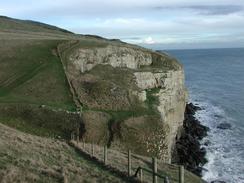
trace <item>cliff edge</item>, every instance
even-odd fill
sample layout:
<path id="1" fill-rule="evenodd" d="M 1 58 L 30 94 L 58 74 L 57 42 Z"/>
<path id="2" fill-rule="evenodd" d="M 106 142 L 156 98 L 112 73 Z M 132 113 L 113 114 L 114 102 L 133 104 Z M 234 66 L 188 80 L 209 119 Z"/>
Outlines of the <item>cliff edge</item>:
<path id="1" fill-rule="evenodd" d="M 85 132 L 79 136 L 83 140 L 87 142 L 94 142 L 98 144 L 107 144 L 115 148 L 124 149 L 131 149 L 138 154 L 156 156 L 168 162 L 171 162 L 171 156 L 173 151 L 178 130 L 183 126 L 184 115 L 187 98 L 187 92 L 184 83 L 184 71 L 181 65 L 173 58 L 165 54 L 154 52 L 150 50 L 116 41 L 102 40 L 97 40 L 91 37 L 83 40 L 67 42 L 59 46 L 59 51 L 67 78 L 75 96 L 76 103 L 82 108 L 82 116 Z"/>

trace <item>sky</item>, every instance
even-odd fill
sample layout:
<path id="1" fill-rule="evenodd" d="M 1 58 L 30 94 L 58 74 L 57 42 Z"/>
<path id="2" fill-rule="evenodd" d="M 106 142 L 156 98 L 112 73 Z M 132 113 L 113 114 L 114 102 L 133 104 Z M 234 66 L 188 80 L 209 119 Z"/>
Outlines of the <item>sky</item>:
<path id="1" fill-rule="evenodd" d="M 15 18 L 33 20 L 42 22 L 58 26 L 80 34 L 93 34 L 102 36 L 108 38 L 115 38 L 127 42 L 140 45 L 154 49 L 183 49 L 206 48 L 215 48 L 244 47 L 244 0 L 149 0 L 43 0 L 39 1 L 35 0 L 0 0 L 0 15 L 9 16 Z"/>

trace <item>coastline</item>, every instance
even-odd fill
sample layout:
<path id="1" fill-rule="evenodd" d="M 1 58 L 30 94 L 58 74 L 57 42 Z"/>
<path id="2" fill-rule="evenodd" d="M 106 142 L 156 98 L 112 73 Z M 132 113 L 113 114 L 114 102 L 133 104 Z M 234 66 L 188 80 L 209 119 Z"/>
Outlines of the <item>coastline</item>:
<path id="1" fill-rule="evenodd" d="M 206 157 L 208 161 L 202 168 L 202 177 L 206 182 L 222 181 L 230 183 L 244 182 L 244 168 L 243 164 L 244 160 L 244 143 L 243 139 L 244 129 L 244 110 L 244 97 L 242 87 L 244 83 L 244 78 L 243 71 L 244 67 L 243 62 L 244 53 L 243 49 L 236 49 L 218 50 L 212 49 L 206 50 L 201 49 L 192 51 L 182 50 L 172 50 L 167 52 L 177 57 L 184 66 L 186 78 L 186 84 L 189 94 L 189 102 L 196 104 L 203 109 L 196 112 L 195 117 L 204 125 L 210 128 L 207 136 L 200 141 L 202 147 L 206 147 Z M 180 129 L 177 135 L 180 137 Z"/>
<path id="2" fill-rule="evenodd" d="M 196 111 L 200 110 L 202 109 L 198 106 L 191 103 L 187 103 L 185 111 L 185 116 L 183 124 L 183 128 L 181 129 L 177 138 L 176 139 L 176 144 L 175 148 L 174 155 L 175 158 L 173 163 L 181 164 L 182 165 L 188 170 L 199 176 L 202 176 L 202 172 L 204 164 L 206 164 L 207 160 L 205 156 L 206 154 L 206 149 L 203 147 L 201 147 L 200 141 L 205 137 L 207 136 L 207 132 L 209 131 L 209 128 L 203 125 L 202 125 L 200 121 L 196 119 L 195 115 Z"/>

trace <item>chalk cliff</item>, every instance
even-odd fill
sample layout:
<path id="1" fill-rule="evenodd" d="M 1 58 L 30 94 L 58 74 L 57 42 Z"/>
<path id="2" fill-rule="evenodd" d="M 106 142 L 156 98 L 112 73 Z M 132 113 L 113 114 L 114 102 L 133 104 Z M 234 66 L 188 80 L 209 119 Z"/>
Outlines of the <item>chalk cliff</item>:
<path id="1" fill-rule="evenodd" d="M 83 46 L 79 43 L 74 43 L 73 48 L 68 50 L 63 60 L 67 77 L 77 97 L 82 106 L 82 112 L 85 129 L 85 133 L 80 137 L 85 141 L 92 141 L 101 144 L 107 144 L 116 148 L 125 149 L 129 148 L 138 153 L 158 156 L 158 157 L 170 163 L 172 152 L 174 147 L 178 129 L 183 125 L 185 107 L 187 99 L 187 92 L 184 83 L 184 72 L 182 66 L 173 58 L 167 55 L 151 51 L 140 47 L 119 43 L 107 43 L 105 40 L 103 44 L 97 46 L 91 41 L 90 46 Z M 95 115 L 97 119 L 93 119 Z"/>

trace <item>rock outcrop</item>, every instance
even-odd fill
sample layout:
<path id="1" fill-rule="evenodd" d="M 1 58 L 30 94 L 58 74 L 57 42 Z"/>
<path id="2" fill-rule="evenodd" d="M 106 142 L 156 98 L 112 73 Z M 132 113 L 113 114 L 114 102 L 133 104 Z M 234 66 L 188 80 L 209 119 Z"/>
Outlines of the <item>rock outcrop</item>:
<path id="1" fill-rule="evenodd" d="M 160 114 L 162 123 L 169 128 L 167 134 L 166 139 L 168 146 L 168 152 L 164 154 L 167 155 L 167 160 L 171 163 L 171 157 L 172 151 L 174 147 L 175 142 L 175 138 L 178 130 L 182 125 L 184 118 L 184 114 L 187 97 L 187 93 L 184 84 L 184 74 L 183 70 L 171 70 L 167 71 L 154 73 L 152 72 L 137 72 L 133 74 L 135 74 L 138 87 L 144 90 L 149 89 L 159 88 L 157 95 L 159 102 L 157 108 Z"/>
<path id="2" fill-rule="evenodd" d="M 171 163 L 171 156 L 173 151 L 178 129 L 182 128 L 184 119 L 184 112 L 187 99 L 187 92 L 184 83 L 184 72 L 182 66 L 174 59 L 167 55 L 154 52 L 142 48 L 124 44 L 110 44 L 97 47 L 87 48 L 87 46 L 81 46 L 78 44 L 69 54 L 66 61 L 66 73 L 70 82 L 85 110 L 96 112 L 109 114 L 111 117 L 107 123 L 103 121 L 103 124 L 109 124 L 109 130 L 113 137 L 113 142 L 107 142 L 111 145 L 126 149 L 131 148 L 139 153 L 154 155 Z M 85 139 L 92 141 L 98 141 L 95 139 Z M 89 119 L 86 114 L 86 119 Z M 89 121 L 84 122 L 89 124 Z"/>
<path id="3" fill-rule="evenodd" d="M 207 135 L 208 127 L 202 125 L 194 116 L 196 111 L 201 109 L 201 108 L 190 103 L 186 105 L 185 116 L 183 128 L 181 131 L 180 137 L 177 139 L 174 158 L 174 163 L 176 163 L 184 165 L 186 169 L 200 176 L 202 171 L 202 167 L 207 161 L 205 157 L 206 151 L 205 149 L 201 147 L 199 140 L 200 140 Z"/>
<path id="4" fill-rule="evenodd" d="M 78 68 L 79 68 L 80 72 L 83 73 L 90 70 L 94 67 L 99 64 L 107 64 L 112 66 L 113 67 L 124 67 L 132 69 L 137 69 L 141 66 L 147 65 L 151 65 L 152 63 L 152 57 L 150 53 L 151 52 L 143 52 L 138 49 L 133 49 L 123 46 L 119 46 L 108 45 L 110 46 L 100 48 L 96 48 L 92 49 L 86 48 L 79 49 L 70 56 L 70 60 L 73 60 L 74 65 Z"/>

